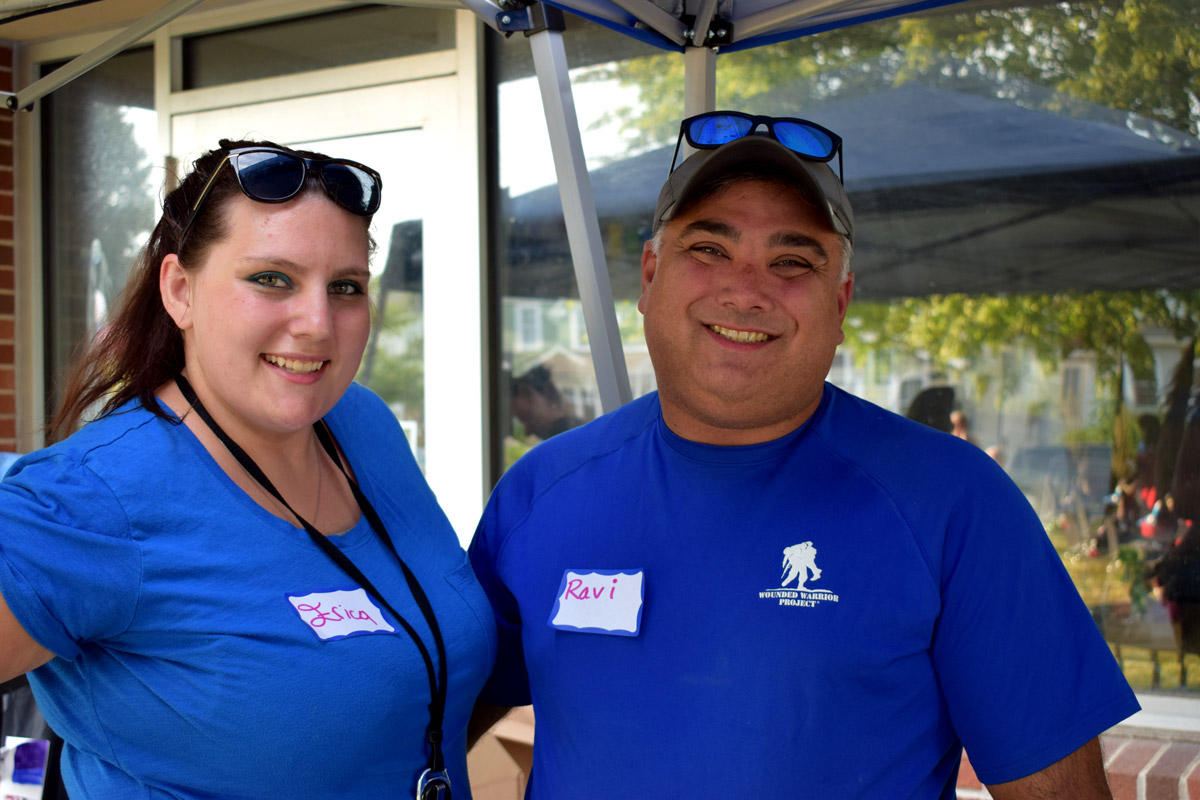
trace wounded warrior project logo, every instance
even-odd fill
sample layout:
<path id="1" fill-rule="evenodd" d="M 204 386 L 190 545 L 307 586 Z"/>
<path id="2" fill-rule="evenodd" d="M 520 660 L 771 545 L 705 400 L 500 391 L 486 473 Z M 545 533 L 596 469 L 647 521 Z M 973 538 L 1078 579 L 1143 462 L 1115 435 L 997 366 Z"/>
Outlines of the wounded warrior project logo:
<path id="1" fill-rule="evenodd" d="M 816 564 L 817 551 L 811 542 L 803 542 L 783 549 L 782 570 L 780 587 L 758 592 L 761 599 L 776 599 L 779 606 L 815 607 L 824 602 L 838 603 L 839 596 L 827 588 L 813 588 L 806 585 L 811 581 L 817 581 L 822 577 L 822 571 Z M 794 581 L 795 585 L 790 589 L 789 585 Z"/>

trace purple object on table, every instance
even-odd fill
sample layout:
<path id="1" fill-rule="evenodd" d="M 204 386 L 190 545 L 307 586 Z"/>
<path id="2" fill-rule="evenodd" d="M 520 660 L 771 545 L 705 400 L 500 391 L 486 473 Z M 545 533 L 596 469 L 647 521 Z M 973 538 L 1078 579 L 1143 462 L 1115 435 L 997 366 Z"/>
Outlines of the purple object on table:
<path id="1" fill-rule="evenodd" d="M 13 779 L 14 783 L 38 785 L 43 784 L 49 746 L 49 742 L 45 740 L 35 740 L 17 745 L 14 755 L 14 766 Z"/>

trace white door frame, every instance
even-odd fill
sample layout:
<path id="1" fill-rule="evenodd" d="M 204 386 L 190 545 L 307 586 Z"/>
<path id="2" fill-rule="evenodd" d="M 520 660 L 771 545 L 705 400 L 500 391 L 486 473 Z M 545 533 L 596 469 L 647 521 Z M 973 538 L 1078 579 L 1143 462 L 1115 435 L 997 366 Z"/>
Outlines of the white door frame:
<path id="1" fill-rule="evenodd" d="M 420 192 L 423 206 L 423 271 L 426 476 L 462 542 L 469 542 L 491 484 L 489 448 L 488 381 L 485 342 L 488 331 L 482 147 L 481 40 L 479 22 L 469 10 L 456 13 L 457 48 L 451 51 L 186 92 L 167 92 L 169 111 L 160 118 L 167 152 L 178 159 L 182 172 L 199 151 L 215 146 L 217 138 L 268 138 L 282 143 L 330 139 L 419 128 L 425 132 L 425 151 L 411 156 L 437 165 L 440 178 L 431 185 L 407 186 L 402 175 L 384 175 L 384 191 Z"/>

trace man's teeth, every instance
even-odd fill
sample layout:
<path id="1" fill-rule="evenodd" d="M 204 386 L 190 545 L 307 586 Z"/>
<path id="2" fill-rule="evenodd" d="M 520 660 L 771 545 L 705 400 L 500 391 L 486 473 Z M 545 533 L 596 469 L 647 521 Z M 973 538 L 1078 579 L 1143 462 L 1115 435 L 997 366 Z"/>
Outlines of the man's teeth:
<path id="1" fill-rule="evenodd" d="M 718 325 L 710 325 L 709 328 L 719 335 L 730 340 L 743 343 L 758 342 L 766 341 L 770 338 L 768 334 L 760 332 L 740 331 L 728 329 Z"/>
<path id="2" fill-rule="evenodd" d="M 305 361 L 289 359 L 271 355 L 267 355 L 263 358 L 269 362 L 282 368 L 291 373 L 305 374 L 314 372 L 318 370 L 324 365 L 325 361 Z"/>

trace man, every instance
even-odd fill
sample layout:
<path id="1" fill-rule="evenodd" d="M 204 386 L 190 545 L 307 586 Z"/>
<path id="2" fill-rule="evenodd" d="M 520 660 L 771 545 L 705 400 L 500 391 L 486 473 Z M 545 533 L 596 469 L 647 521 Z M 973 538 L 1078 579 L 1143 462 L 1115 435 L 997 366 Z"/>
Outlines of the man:
<path id="1" fill-rule="evenodd" d="M 993 461 L 976 447 L 878 408 L 825 383 L 854 286 L 849 261 L 854 229 L 849 200 L 828 162 L 836 148 L 807 152 L 784 121 L 748 117 L 753 125 L 724 145 L 685 120 L 687 141 L 704 146 L 672 173 L 657 202 L 654 238 L 643 251 L 641 309 L 659 391 L 540 446 L 508 471 L 492 495 L 471 548 L 472 563 L 495 608 L 500 634 L 498 661 L 480 702 L 505 706 L 533 703 L 537 721 L 530 798 L 953 798 L 962 745 L 995 798 L 1109 798 L 1096 736 L 1138 709 L 1136 701 L 1029 505 Z M 716 113 L 703 119 L 737 123 L 744 115 Z"/>

